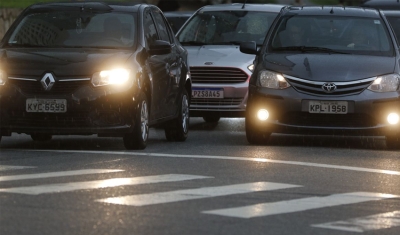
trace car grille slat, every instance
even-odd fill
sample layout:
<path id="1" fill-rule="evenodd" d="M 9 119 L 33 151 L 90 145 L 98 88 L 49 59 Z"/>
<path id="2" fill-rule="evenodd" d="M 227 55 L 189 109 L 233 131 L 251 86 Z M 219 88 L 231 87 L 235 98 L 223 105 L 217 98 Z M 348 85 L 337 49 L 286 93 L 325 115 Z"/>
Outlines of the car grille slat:
<path id="1" fill-rule="evenodd" d="M 216 99 L 212 99 L 196 98 L 192 98 L 191 101 L 191 106 L 197 106 L 195 105 L 204 106 L 210 105 L 215 106 L 235 106 L 240 105 L 240 104 L 243 100 L 243 98 L 232 98 Z"/>
<path id="2" fill-rule="evenodd" d="M 41 81 L 30 81 L 14 79 L 9 79 L 7 82 L 17 87 L 24 93 L 32 95 L 36 95 L 40 94 L 44 95 L 49 94 L 71 94 L 80 87 L 85 86 L 87 86 L 91 84 L 89 80 L 74 80 L 72 79 L 68 81 L 57 81 L 49 91 L 45 91 L 40 82 Z"/>
<path id="3" fill-rule="evenodd" d="M 245 72 L 238 68 L 231 68 L 211 67 L 190 67 L 191 76 L 193 83 L 220 83 L 218 84 L 225 83 L 241 83 L 247 81 L 248 76 Z"/>
<path id="4" fill-rule="evenodd" d="M 336 85 L 336 90 L 328 93 L 322 89 L 323 82 L 315 82 L 307 80 L 297 78 L 293 78 L 288 76 L 284 76 L 287 80 L 293 87 L 295 89 L 300 92 L 312 95 L 325 96 L 342 96 L 353 95 L 358 94 L 367 89 L 369 85 L 373 82 L 373 77 L 367 81 L 360 82 L 355 84 L 355 81 L 347 82 L 341 82 Z M 319 83 L 321 84 L 314 84 Z M 331 82 L 334 83 L 336 82 Z"/>
<path id="5" fill-rule="evenodd" d="M 289 125 L 317 127 L 338 127 L 336 128 L 344 127 L 342 128 L 351 127 L 372 127 L 377 125 L 377 121 L 373 118 L 366 114 L 355 114 L 351 113 L 345 114 L 315 114 L 303 112 L 291 112 L 282 116 L 278 121 L 281 123 Z"/>

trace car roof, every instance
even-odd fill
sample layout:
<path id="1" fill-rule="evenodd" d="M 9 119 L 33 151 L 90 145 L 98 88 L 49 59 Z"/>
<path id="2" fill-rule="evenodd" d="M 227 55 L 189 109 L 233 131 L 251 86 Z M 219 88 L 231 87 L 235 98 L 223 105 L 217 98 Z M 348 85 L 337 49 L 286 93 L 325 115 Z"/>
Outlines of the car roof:
<path id="1" fill-rule="evenodd" d="M 174 11 L 170 12 L 164 12 L 164 15 L 167 17 L 182 17 L 184 16 L 189 17 L 193 15 L 194 13 L 194 11 Z"/>
<path id="2" fill-rule="evenodd" d="M 381 10 L 382 13 L 386 16 L 400 16 L 400 11 L 398 10 Z"/>
<path id="3" fill-rule="evenodd" d="M 283 9 L 284 14 L 308 15 L 322 15 L 320 16 L 326 15 L 333 16 L 331 15 L 344 16 L 353 16 L 360 17 L 377 18 L 381 18 L 378 10 L 370 8 L 353 7 L 331 6 L 308 6 L 300 7 L 290 6 Z"/>
<path id="4" fill-rule="evenodd" d="M 145 1 L 141 0 L 127 2 L 97 2 L 93 1 L 81 2 L 58 2 L 40 3 L 29 6 L 29 10 L 34 10 L 54 9 L 67 10 L 75 7 L 78 8 L 84 8 L 92 10 L 105 10 L 105 11 L 109 10 L 129 12 L 137 12 L 140 6 L 144 4 L 145 5 Z"/>
<path id="5" fill-rule="evenodd" d="M 230 11 L 234 10 L 253 11 L 257 11 L 274 12 L 279 13 L 281 10 L 285 5 L 271 4 L 245 4 L 245 7 L 243 8 L 244 3 L 234 3 L 232 4 L 223 4 L 211 5 L 205 6 L 199 9 L 199 11 Z"/>
<path id="6" fill-rule="evenodd" d="M 361 6 L 366 7 L 376 8 L 384 10 L 393 10 L 395 9 L 400 10 L 400 2 L 396 0 L 368 0 L 361 4 Z"/>

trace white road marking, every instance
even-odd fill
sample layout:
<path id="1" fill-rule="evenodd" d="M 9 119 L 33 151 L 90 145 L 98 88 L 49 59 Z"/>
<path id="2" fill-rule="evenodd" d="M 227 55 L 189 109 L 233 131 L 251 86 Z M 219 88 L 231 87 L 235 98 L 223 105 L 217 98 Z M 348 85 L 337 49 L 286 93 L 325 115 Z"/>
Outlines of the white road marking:
<path id="1" fill-rule="evenodd" d="M 97 169 L 86 169 L 84 170 L 64 171 L 58 172 L 54 172 L 42 173 L 34 174 L 16 175 L 4 176 L 0 176 L 0 182 L 3 181 L 10 181 L 21 180 L 29 179 L 50 178 L 54 177 L 73 176 L 77 175 L 96 174 L 109 173 L 116 172 L 120 172 L 125 170 L 117 170 Z"/>
<path id="2" fill-rule="evenodd" d="M 6 188 L 0 189 L 0 192 L 14 193 L 36 195 L 47 193 L 56 193 L 73 191 L 80 190 L 95 189 L 113 187 L 129 185 L 152 184 L 150 183 L 170 182 L 183 181 L 187 180 L 200 179 L 212 178 L 214 177 L 191 175 L 168 174 L 166 175 L 147 176 L 128 178 L 115 178 L 103 180 L 80 182 L 67 183 L 53 184 L 33 186 L 12 188 Z"/>
<path id="3" fill-rule="evenodd" d="M 360 233 L 375 230 L 385 229 L 400 226 L 400 210 L 391 212 L 379 214 L 363 217 L 355 218 L 344 221 L 340 221 L 311 225 L 314 227 L 352 232 L 358 232 Z"/>
<path id="4" fill-rule="evenodd" d="M 133 206 L 142 206 L 159 204 L 183 201 L 189 200 L 209 198 L 214 197 L 248 193 L 263 191 L 267 191 L 299 187 L 303 186 L 296 185 L 266 182 L 256 182 L 254 183 L 250 183 L 230 185 L 224 186 L 208 187 L 192 189 L 146 194 L 125 196 L 121 197 L 116 197 L 97 200 L 97 201 L 102 202 L 114 204 L 126 205 Z"/>
<path id="5" fill-rule="evenodd" d="M 205 211 L 202 213 L 213 214 L 223 216 L 243 218 L 250 218 L 274 215 L 280 214 L 297 212 L 328 207 L 344 205 L 385 199 L 400 197 L 396 195 L 376 193 L 360 192 L 353 192 L 355 193 L 336 194 L 324 197 L 313 197 L 284 201 L 265 203 L 241 207 L 224 209 Z"/>
<path id="6" fill-rule="evenodd" d="M 241 157 L 219 156 L 195 155 L 164 154 L 160 153 L 151 153 L 131 152 L 109 151 L 86 151 L 64 150 L 30 150 L 33 151 L 47 152 L 70 153 L 98 154 L 112 154 L 116 155 L 137 156 L 165 157 L 172 158 L 190 158 L 205 159 L 228 160 L 245 161 L 260 162 L 282 164 L 303 166 L 324 168 L 345 170 L 352 171 L 364 172 L 384 174 L 392 175 L 396 175 L 400 176 L 400 171 L 385 170 L 368 168 L 356 167 L 336 165 L 323 164 L 317 163 L 304 162 L 292 161 L 274 160 L 265 158 L 251 158 Z"/>
<path id="7" fill-rule="evenodd" d="M 37 167 L 31 166 L 12 166 L 4 165 L 0 165 L 0 171 L 15 170 L 24 169 L 35 168 Z"/>

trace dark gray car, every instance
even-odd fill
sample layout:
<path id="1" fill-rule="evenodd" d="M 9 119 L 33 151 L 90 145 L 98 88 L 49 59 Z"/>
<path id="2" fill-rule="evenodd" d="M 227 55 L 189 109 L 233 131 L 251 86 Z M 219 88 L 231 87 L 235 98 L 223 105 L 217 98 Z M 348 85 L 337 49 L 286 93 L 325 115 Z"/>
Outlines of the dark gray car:
<path id="1" fill-rule="evenodd" d="M 266 143 L 272 133 L 326 134 L 345 135 L 384 135 L 388 148 L 400 148 L 400 98 L 399 53 L 394 34 L 380 12 L 374 9 L 331 7 L 288 7 L 283 9 L 268 34 L 266 41 L 261 50 L 257 52 L 255 42 L 243 43 L 240 51 L 257 54 L 255 61 L 255 70 L 250 80 L 246 117 L 246 135 L 249 143 Z"/>

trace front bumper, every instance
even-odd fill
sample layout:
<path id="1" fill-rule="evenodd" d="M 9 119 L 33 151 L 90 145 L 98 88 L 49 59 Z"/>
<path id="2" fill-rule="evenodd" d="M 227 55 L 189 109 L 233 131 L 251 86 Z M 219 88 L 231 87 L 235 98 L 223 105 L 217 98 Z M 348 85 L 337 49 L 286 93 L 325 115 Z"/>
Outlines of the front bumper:
<path id="1" fill-rule="evenodd" d="M 125 133 L 131 132 L 134 125 L 133 118 L 135 111 L 135 89 L 133 85 L 119 88 L 111 87 L 94 88 L 89 85 L 80 87 L 70 93 L 39 93 L 33 94 L 26 93 L 17 86 L 10 84 L 0 88 L 0 131 L 2 136 L 9 136 L 12 132 L 30 134 L 34 133 L 61 134 L 59 135 L 76 134 L 84 135 L 97 134 L 107 136 L 121 136 Z M 67 103 L 67 111 L 63 113 L 35 112 L 26 112 L 26 100 L 31 98 L 44 99 L 64 99 Z"/>
<path id="2" fill-rule="evenodd" d="M 335 97 L 325 96 L 314 96 L 298 92 L 292 87 L 282 90 L 277 90 L 259 87 L 251 85 L 249 88 L 249 97 L 246 116 L 255 126 L 269 132 L 276 133 L 299 134 L 309 134 L 314 135 L 318 134 L 329 135 L 353 135 L 357 136 L 362 135 L 368 136 L 389 135 L 396 135 L 400 134 L 400 124 L 390 125 L 387 121 L 387 116 L 391 113 L 396 113 L 400 115 L 400 92 L 382 93 L 375 93 L 365 89 L 362 93 L 356 95 Z M 309 101 L 348 101 L 348 114 L 317 114 L 309 112 Z M 256 118 L 257 112 L 261 108 L 267 109 L 270 115 L 267 121 L 261 121 Z"/>

